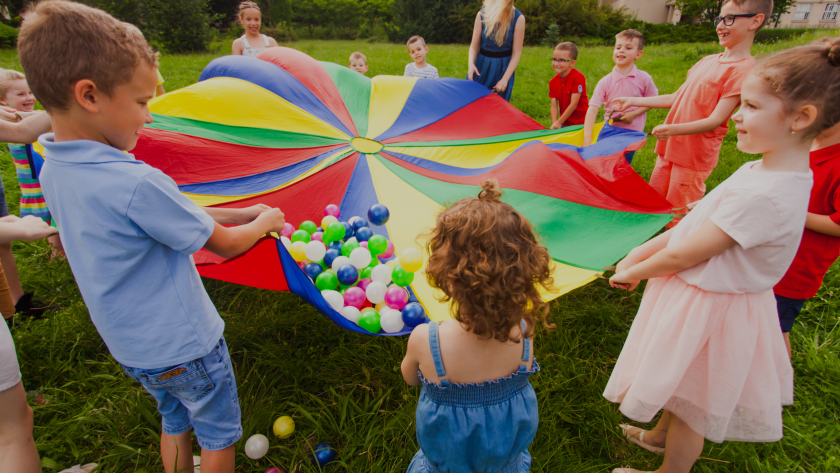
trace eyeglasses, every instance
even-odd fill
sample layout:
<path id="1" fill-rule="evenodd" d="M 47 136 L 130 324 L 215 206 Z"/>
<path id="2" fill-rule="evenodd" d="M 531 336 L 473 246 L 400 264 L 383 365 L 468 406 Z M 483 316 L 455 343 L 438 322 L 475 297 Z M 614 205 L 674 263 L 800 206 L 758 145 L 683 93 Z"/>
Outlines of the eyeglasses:
<path id="1" fill-rule="evenodd" d="M 551 61 L 555 63 L 570 63 L 575 61 L 571 59 L 564 59 L 552 58 Z"/>
<path id="2" fill-rule="evenodd" d="M 733 15 L 727 15 L 723 17 L 714 17 L 714 23 L 716 28 L 722 21 L 725 26 L 732 26 L 737 18 L 751 18 L 756 16 L 760 14 L 737 14 Z"/>

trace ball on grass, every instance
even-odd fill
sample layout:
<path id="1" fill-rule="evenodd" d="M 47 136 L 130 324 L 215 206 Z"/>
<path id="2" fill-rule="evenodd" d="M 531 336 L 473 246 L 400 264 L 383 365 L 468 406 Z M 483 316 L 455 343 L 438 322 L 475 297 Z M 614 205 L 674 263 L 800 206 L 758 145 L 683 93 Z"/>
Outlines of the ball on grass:
<path id="1" fill-rule="evenodd" d="M 245 450 L 246 455 L 251 459 L 256 460 L 262 458 L 267 452 L 269 448 L 269 441 L 263 434 L 255 434 L 246 441 Z"/>
<path id="2" fill-rule="evenodd" d="M 273 427 L 273 431 L 274 435 L 282 439 L 287 438 L 292 435 L 295 429 L 295 425 L 294 421 L 291 417 L 287 416 L 281 416 L 274 421 Z"/>
<path id="3" fill-rule="evenodd" d="M 313 461 L 322 467 L 335 460 L 337 456 L 337 451 L 333 448 L 331 444 L 325 442 L 317 445 L 314 452 L 313 457 Z"/>

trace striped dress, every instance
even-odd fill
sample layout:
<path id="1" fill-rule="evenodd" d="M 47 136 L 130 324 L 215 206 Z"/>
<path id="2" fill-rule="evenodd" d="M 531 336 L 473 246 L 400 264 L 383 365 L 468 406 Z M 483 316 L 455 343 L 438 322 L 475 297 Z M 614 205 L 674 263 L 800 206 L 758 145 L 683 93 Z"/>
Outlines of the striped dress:
<path id="1" fill-rule="evenodd" d="M 13 144 L 8 144 L 16 169 L 18 181 L 21 189 L 20 210 L 20 218 L 29 215 L 38 217 L 50 224 L 54 224 L 44 198 L 39 180 L 40 169 L 43 159 L 33 148 L 32 144 Z"/>

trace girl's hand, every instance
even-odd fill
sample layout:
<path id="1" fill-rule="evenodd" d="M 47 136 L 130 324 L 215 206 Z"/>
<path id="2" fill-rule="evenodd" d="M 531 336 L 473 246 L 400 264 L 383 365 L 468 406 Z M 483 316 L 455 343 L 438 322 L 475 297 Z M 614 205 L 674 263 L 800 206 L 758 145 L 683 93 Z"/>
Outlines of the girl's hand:
<path id="1" fill-rule="evenodd" d="M 17 227 L 21 232 L 21 241 L 33 241 L 41 239 L 57 233 L 56 229 L 48 224 L 40 218 L 29 215 L 11 223 Z"/>
<path id="2" fill-rule="evenodd" d="M 265 204 L 258 204 L 253 206 L 241 209 L 241 220 L 237 223 L 240 225 L 248 224 L 255 220 L 260 214 L 266 211 L 271 210 L 272 207 Z"/>
<path id="3" fill-rule="evenodd" d="M 633 97 L 620 97 L 612 100 L 607 104 L 611 106 L 613 113 L 618 113 L 623 112 L 633 105 Z"/>
<path id="4" fill-rule="evenodd" d="M 0 106 L 0 119 L 13 123 L 17 123 L 21 120 L 18 119 L 19 115 L 18 115 L 16 110 L 5 106 Z"/>
<path id="5" fill-rule="evenodd" d="M 479 76 L 480 78 L 480 74 L 474 64 L 470 64 L 469 66 L 467 78 L 471 81 L 474 80 L 474 75 Z"/>
<path id="6" fill-rule="evenodd" d="M 671 126 L 663 124 L 657 126 L 652 130 L 651 134 L 655 136 L 659 141 L 664 141 L 669 139 L 671 135 Z"/>
<path id="7" fill-rule="evenodd" d="M 553 123 L 550 128 L 551 130 L 555 130 L 561 128 L 562 125 L 557 123 Z"/>
<path id="8" fill-rule="evenodd" d="M 693 210 L 701 201 L 699 200 L 688 204 L 686 207 L 689 211 Z"/>
<path id="9" fill-rule="evenodd" d="M 496 85 L 493 89 L 495 92 L 501 94 L 505 92 L 508 86 L 508 80 L 504 78 L 502 78 Z"/>
<path id="10" fill-rule="evenodd" d="M 625 289 L 629 291 L 633 290 L 638 286 L 641 281 L 639 280 L 635 280 L 628 278 L 627 270 L 623 270 L 615 273 L 609 280 L 610 285 L 614 288 Z"/>

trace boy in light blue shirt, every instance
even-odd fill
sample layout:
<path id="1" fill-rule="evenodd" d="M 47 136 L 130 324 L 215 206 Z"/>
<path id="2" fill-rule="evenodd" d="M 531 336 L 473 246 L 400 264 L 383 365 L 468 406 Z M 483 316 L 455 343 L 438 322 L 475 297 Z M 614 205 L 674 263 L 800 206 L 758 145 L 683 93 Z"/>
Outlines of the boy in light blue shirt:
<path id="1" fill-rule="evenodd" d="M 42 189 L 62 237 L 67 257 L 94 324 L 117 362 L 157 400 L 162 420 L 161 453 L 165 471 L 193 471 L 191 429 L 202 449 L 202 472 L 234 472 L 234 444 L 242 435 L 235 379 L 223 333 L 224 324 L 204 289 L 191 255 L 203 247 L 223 257 L 232 257 L 252 247 L 261 236 L 271 231 L 281 231 L 285 223 L 281 210 L 260 205 L 244 209 L 201 209 L 180 193 L 174 180 L 125 152 L 135 147 L 141 127 L 153 121 L 146 103 L 155 96 L 157 59 L 138 29 L 96 9 L 72 2 L 41 2 L 29 14 L 19 37 L 19 55 L 33 90 L 52 119 L 54 134 L 43 135 L 39 140 L 47 152 L 41 175 Z M 230 229 L 219 224 L 239 224 Z"/>

